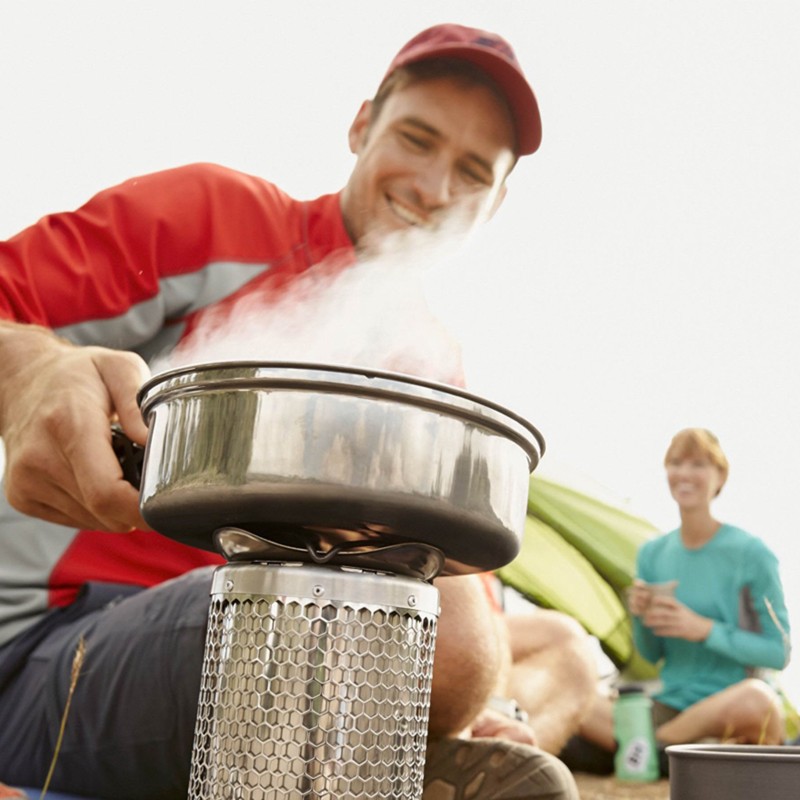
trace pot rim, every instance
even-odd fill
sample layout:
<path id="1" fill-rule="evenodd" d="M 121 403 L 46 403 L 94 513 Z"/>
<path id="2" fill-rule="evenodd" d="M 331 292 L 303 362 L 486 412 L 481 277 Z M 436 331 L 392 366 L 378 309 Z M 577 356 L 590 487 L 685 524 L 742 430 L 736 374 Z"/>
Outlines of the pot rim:
<path id="1" fill-rule="evenodd" d="M 242 360 L 192 364 L 160 373 L 145 381 L 136 396 L 146 423 L 155 405 L 180 396 L 230 389 L 241 390 L 265 388 L 306 389 L 322 393 L 335 393 L 402 401 L 475 421 L 493 428 L 512 439 L 524 449 L 533 471 L 545 451 L 545 442 L 541 433 L 527 420 L 504 406 L 457 387 L 400 373 L 348 365 L 307 362 Z"/>
<path id="2" fill-rule="evenodd" d="M 703 760 L 770 761 L 800 761 L 800 746 L 777 745 L 773 746 L 761 745 L 737 745 L 693 743 L 689 744 L 671 745 L 666 748 L 667 756 Z"/>

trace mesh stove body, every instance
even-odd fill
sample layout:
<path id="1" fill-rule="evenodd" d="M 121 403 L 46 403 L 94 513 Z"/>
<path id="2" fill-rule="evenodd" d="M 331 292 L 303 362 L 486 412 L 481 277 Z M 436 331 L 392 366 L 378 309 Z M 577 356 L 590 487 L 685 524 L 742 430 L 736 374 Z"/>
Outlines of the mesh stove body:
<path id="1" fill-rule="evenodd" d="M 279 561 L 235 561 L 215 571 L 193 754 L 189 797 L 193 800 L 264 800 L 291 798 L 315 800 L 354 800 L 363 798 L 415 800 L 421 796 L 438 606 L 438 591 L 423 578 L 393 573 L 391 547 L 384 570 L 374 569 L 375 554 L 369 555 L 369 569 L 353 565 L 360 557 L 345 559 L 349 564 L 321 564 Z M 439 562 L 422 556 L 420 561 L 427 572 L 438 569 Z"/>

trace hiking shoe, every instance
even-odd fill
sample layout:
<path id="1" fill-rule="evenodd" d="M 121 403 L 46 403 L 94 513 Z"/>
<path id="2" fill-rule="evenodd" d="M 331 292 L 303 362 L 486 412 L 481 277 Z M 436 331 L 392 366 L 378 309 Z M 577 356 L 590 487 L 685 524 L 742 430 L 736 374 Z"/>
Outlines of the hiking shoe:
<path id="1" fill-rule="evenodd" d="M 427 749 L 422 800 L 580 800 L 573 776 L 564 764 L 555 757 L 536 748 L 511 741 L 490 738 L 466 739 L 440 739 L 430 741 Z"/>

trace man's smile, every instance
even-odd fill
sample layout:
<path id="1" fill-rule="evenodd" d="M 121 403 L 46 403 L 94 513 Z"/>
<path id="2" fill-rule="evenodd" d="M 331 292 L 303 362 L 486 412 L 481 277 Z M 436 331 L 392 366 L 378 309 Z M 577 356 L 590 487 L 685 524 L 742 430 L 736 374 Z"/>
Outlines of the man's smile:
<path id="1" fill-rule="evenodd" d="M 417 227 L 432 228 L 433 224 L 429 216 L 422 213 L 394 197 L 385 194 L 386 201 L 393 214 L 407 224 Z"/>

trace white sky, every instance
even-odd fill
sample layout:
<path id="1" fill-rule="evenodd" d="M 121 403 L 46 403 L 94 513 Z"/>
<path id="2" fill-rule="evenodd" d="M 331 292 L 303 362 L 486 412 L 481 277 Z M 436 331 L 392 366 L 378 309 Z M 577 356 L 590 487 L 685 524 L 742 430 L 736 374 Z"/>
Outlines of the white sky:
<path id="1" fill-rule="evenodd" d="M 440 283 L 435 304 L 463 341 L 472 389 L 528 417 L 545 435 L 549 448 L 540 470 L 614 497 L 665 529 L 678 521 L 660 466 L 670 436 L 681 427 L 700 424 L 716 431 L 732 462 L 731 480 L 714 508 L 718 516 L 761 535 L 780 556 L 794 625 L 800 630 L 800 566 L 797 559 L 794 495 L 800 489 L 798 375 L 800 340 L 796 272 L 800 258 L 800 103 L 800 5 L 794 0 L 531 0 L 363 2 L 344 0 L 142 2 L 5 0 L 0 7 L 0 238 L 13 234 L 47 212 L 75 208 L 98 190 L 136 174 L 203 159 L 262 175 L 300 198 L 340 189 L 351 167 L 345 132 L 362 99 L 372 95 L 394 52 L 417 31 L 436 22 L 455 21 L 495 30 L 509 37 L 537 92 L 543 116 L 544 145 L 512 174 L 506 205 L 482 234 L 445 291 Z M 795 698 L 800 698 L 800 658 L 786 676 Z"/>

